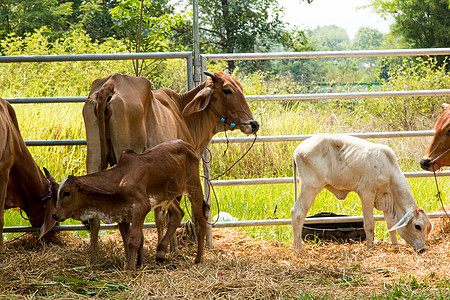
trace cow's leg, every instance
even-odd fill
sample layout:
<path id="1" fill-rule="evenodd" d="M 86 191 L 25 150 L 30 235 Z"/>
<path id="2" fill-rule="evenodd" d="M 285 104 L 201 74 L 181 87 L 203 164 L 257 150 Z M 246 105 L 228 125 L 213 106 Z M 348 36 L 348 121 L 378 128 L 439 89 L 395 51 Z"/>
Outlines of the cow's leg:
<path id="1" fill-rule="evenodd" d="M 164 261 L 169 243 L 176 230 L 179 226 L 183 217 L 184 213 L 174 200 L 169 207 L 171 217 L 169 218 L 169 222 L 167 231 L 162 240 L 158 243 L 157 248 L 156 257 L 157 261 L 162 262 Z"/>
<path id="2" fill-rule="evenodd" d="M 99 218 L 96 218 L 89 220 L 90 231 L 91 255 L 91 264 L 93 265 L 97 263 L 98 257 L 98 238 L 100 226 L 100 220 Z"/>
<path id="3" fill-rule="evenodd" d="M 129 232 L 128 242 L 129 252 L 129 256 L 127 259 L 127 270 L 135 270 L 137 265 L 138 264 L 142 264 L 143 259 L 143 255 L 142 251 L 143 247 L 143 224 L 146 216 L 150 209 L 146 209 L 136 208 L 134 212 L 133 211 L 132 221 Z"/>
<path id="4" fill-rule="evenodd" d="M 178 251 L 177 238 L 175 232 L 170 241 L 170 248 L 171 252 L 176 252 Z M 180 210 L 171 208 L 169 207 L 166 221 L 168 225 L 170 222 L 171 215 L 174 213 L 177 215 L 181 209 L 182 214 L 182 218 L 184 216 L 184 212 L 183 212 L 180 207 Z M 177 206 L 179 207 L 180 205 L 181 200 L 181 196 L 175 199 L 173 203 Z M 181 225 L 181 221 L 180 219 L 180 223 L 177 228 Z"/>
<path id="5" fill-rule="evenodd" d="M 143 254 L 143 250 L 144 238 L 143 231 L 141 228 L 141 242 L 140 246 L 138 250 L 137 262 L 137 266 L 142 266 L 143 264 L 143 260 L 144 256 Z"/>
<path id="6" fill-rule="evenodd" d="M 5 252 L 4 248 L 3 239 L 4 217 L 4 213 L 5 201 L 7 190 L 7 182 L 4 182 L 0 183 L 0 253 L 4 253 Z"/>
<path id="7" fill-rule="evenodd" d="M 166 213 L 167 212 L 163 211 L 160 207 L 158 207 L 154 209 L 154 211 L 155 223 L 157 228 L 158 244 L 160 243 L 164 236 L 165 221 Z"/>
<path id="8" fill-rule="evenodd" d="M 387 211 L 386 211 L 384 212 L 383 212 L 386 223 L 386 225 L 388 229 L 392 228 L 395 224 L 395 222 Z M 396 231 L 395 230 L 393 231 L 389 231 L 390 238 L 391 242 L 394 247 L 397 247 L 399 243 L 397 237 Z"/>
<path id="9" fill-rule="evenodd" d="M 128 244 L 129 236 L 129 230 L 130 224 L 125 222 L 123 223 L 119 223 L 119 229 L 122 237 L 125 253 L 127 260 L 129 259 L 129 248 Z"/>
<path id="10" fill-rule="evenodd" d="M 207 217 L 210 213 L 210 208 L 208 204 L 204 202 L 202 190 L 200 184 L 199 187 L 194 189 L 191 193 L 190 199 L 194 217 L 195 223 L 195 228 L 197 239 L 197 245 L 198 243 L 197 251 L 197 255 L 195 259 L 195 263 L 200 263 L 204 252 L 205 241 L 206 231 Z"/>
<path id="11" fill-rule="evenodd" d="M 374 239 L 374 235 L 375 223 L 373 213 L 374 204 L 375 196 L 372 192 L 357 192 L 361 200 L 363 213 L 363 218 L 364 230 L 366 235 L 367 245 L 367 249 L 373 248 Z"/>
<path id="12" fill-rule="evenodd" d="M 4 253 L 5 252 L 4 248 L 3 239 L 4 217 L 4 210 L 7 193 L 7 189 L 10 170 L 12 165 L 8 164 L 1 164 L 0 167 L 0 180 L 1 178 L 0 185 L 0 253 Z"/>
<path id="13" fill-rule="evenodd" d="M 307 214 L 313 203 L 315 198 L 322 188 L 318 187 L 311 186 L 303 182 L 300 186 L 300 191 L 299 195 L 294 204 L 291 210 L 291 218 L 293 233 L 293 240 L 294 248 L 299 254 L 302 250 L 302 228 Z"/>

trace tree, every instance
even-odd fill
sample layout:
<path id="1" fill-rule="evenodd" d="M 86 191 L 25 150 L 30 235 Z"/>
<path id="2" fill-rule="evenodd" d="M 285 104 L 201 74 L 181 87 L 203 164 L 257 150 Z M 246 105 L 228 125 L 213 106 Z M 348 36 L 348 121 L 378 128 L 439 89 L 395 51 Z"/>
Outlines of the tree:
<path id="1" fill-rule="evenodd" d="M 371 5 L 382 17 L 393 17 L 396 23 L 392 25 L 392 33 L 403 38 L 404 42 L 409 46 L 416 48 L 431 48 L 448 47 L 450 44 L 450 13 L 450 0 L 373 0 Z"/>
<path id="2" fill-rule="evenodd" d="M 368 27 L 363 27 L 359 28 L 356 34 L 352 44 L 352 48 L 358 50 L 363 50 L 376 49 L 380 47 L 382 45 L 383 41 L 383 35 L 379 30 Z"/>
<path id="3" fill-rule="evenodd" d="M 334 25 L 329 25 L 325 26 L 319 26 L 314 29 L 311 34 L 312 39 L 314 45 L 317 50 L 325 51 L 344 50 L 348 48 L 350 41 L 347 33 L 345 29 Z"/>
<path id="4" fill-rule="evenodd" d="M 158 2 L 147 0 L 121 0 L 119 4 L 111 10 L 111 15 L 115 23 L 113 27 L 118 33 L 120 38 L 126 42 L 128 51 L 133 52 L 155 52 L 174 51 L 183 49 L 182 45 L 175 42 L 173 37 L 177 27 L 184 27 L 186 16 L 182 14 L 174 14 L 172 7 L 168 5 L 168 0 L 162 0 Z M 135 61 L 135 74 L 140 76 L 143 69 L 147 69 L 146 76 L 151 72 L 150 65 L 138 65 L 138 61 Z"/>
<path id="5" fill-rule="evenodd" d="M 278 5 L 277 1 L 269 0 L 248 0 L 244 1 L 234 0 L 222 0 L 219 2 L 215 0 L 199 0 L 199 16 L 201 45 L 204 52 L 223 53 L 233 53 L 256 52 L 266 51 L 277 44 L 282 44 L 291 49 L 302 49 L 302 42 L 306 42 L 306 38 L 302 31 L 296 30 L 290 32 L 284 29 L 285 24 L 281 19 L 283 9 Z M 232 71 L 235 67 L 235 61 L 228 61 L 228 68 Z"/>
<path id="6" fill-rule="evenodd" d="M 46 26 L 53 28 L 53 32 L 57 34 L 64 32 L 67 27 L 67 19 L 72 13 L 72 2 L 65 2 L 61 3 L 57 0 L 49 0 L 45 1 L 37 0 L 2 0 L 0 3 L 0 39 L 2 39 L 8 35 L 13 33 L 18 36 L 23 36 L 27 33 L 31 33 L 36 29 Z"/>

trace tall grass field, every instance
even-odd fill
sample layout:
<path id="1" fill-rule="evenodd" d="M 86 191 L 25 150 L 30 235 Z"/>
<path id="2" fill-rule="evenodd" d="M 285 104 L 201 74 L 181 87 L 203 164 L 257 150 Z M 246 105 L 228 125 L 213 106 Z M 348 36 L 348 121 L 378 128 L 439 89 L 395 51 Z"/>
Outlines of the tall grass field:
<path id="1" fill-rule="evenodd" d="M 326 132 L 330 133 L 371 132 L 393 130 L 387 126 L 382 117 L 340 107 L 346 104 L 335 101 L 317 102 L 303 103 L 276 103 L 260 102 L 250 103 L 251 109 L 261 125 L 259 136 L 312 134 Z M 220 210 L 227 212 L 241 220 L 261 220 L 275 218 L 286 219 L 290 218 L 290 210 L 294 202 L 293 184 L 272 184 L 266 185 L 214 187 L 216 198 L 212 194 L 212 216 Z M 71 104 L 14 104 L 22 134 L 25 140 L 80 139 L 86 139 L 81 111 L 82 103 Z M 220 179 L 287 177 L 292 176 L 292 153 L 299 142 L 271 142 L 267 143 L 256 143 L 248 154 L 229 172 Z M 40 167 L 46 167 L 59 182 L 69 174 L 76 175 L 86 174 L 85 162 L 86 146 L 62 146 L 40 147 L 28 147 L 34 158 Z M 430 143 L 431 137 L 413 138 L 371 139 L 371 141 L 386 144 L 393 148 L 403 171 L 421 171 L 418 162 Z M 351 215 L 362 215 L 360 200 L 356 194 L 352 193 L 344 200 L 338 200 L 330 193 L 324 190 L 317 197 L 309 213 L 328 212 Z M 212 170 L 212 178 L 221 173 L 247 150 L 250 144 L 231 144 L 211 144 Z M 434 178 L 407 179 L 417 203 L 429 213 L 440 209 Z M 253 236 L 276 241 L 290 243 L 292 239 L 291 226 L 263 226 L 246 228 L 247 232 Z M 258 74 L 250 78 L 242 77 L 238 79 L 243 83 L 246 94 L 266 92 L 269 84 Z M 96 78 L 78 81 L 80 86 L 67 85 L 55 92 L 54 96 L 87 96 L 90 82 Z M 27 90 L 25 85 L 38 79 L 34 77 L 24 81 L 22 89 L 3 89 L 5 95 L 9 97 L 24 96 L 19 92 L 26 90 L 26 96 L 39 96 L 46 94 L 47 86 L 40 91 L 37 84 L 33 89 Z M 18 211 L 10 210 L 5 213 L 5 226 L 25 226 L 29 223 L 22 218 Z M 438 181 L 444 203 L 448 205 L 449 179 L 441 176 Z M 386 228 L 384 222 L 377 222 L 376 231 L 377 238 L 387 238 Z M 243 136 L 237 131 L 218 134 L 217 137 Z M 422 130 L 432 129 L 432 119 Z M 147 222 L 153 221 L 153 214 L 149 213 Z M 69 220 L 64 223 L 79 224 L 79 222 Z M 186 200 L 181 204 L 186 207 Z M 434 99 L 442 102 L 444 99 Z M 7 237 L 15 236 L 10 233 Z"/>

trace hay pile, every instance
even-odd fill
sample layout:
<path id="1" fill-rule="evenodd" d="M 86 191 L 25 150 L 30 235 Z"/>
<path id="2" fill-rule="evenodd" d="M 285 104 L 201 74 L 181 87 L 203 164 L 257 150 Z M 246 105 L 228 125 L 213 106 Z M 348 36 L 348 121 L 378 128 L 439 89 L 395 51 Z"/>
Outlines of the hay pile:
<path id="1" fill-rule="evenodd" d="M 414 278 L 419 283 L 426 279 L 428 290 L 436 289 L 442 280 L 450 278 L 450 239 L 446 233 L 450 232 L 450 227 L 446 222 L 434 221 L 435 229 L 429 242 L 430 250 L 419 256 L 402 241 L 399 250 L 392 249 L 386 241 L 378 241 L 374 250 L 366 252 L 364 243 L 347 244 L 327 243 L 304 245 L 304 254 L 296 256 L 290 245 L 276 244 L 250 238 L 238 229 L 213 229 L 214 249 L 206 249 L 203 264 L 193 265 L 197 245 L 180 236 L 180 252 L 170 255 L 166 266 L 161 267 L 155 263 L 156 232 L 145 230 L 145 266 L 136 272 L 124 271 L 125 260 L 120 236 L 117 232 L 103 237 L 100 245 L 99 266 L 89 266 L 89 241 L 67 233 L 61 233 L 61 243 L 49 243 L 38 241 L 34 235 L 28 234 L 6 243 L 7 252 L 0 255 L 0 295 L 10 299 L 72 299 L 89 295 L 114 299 L 274 299 L 324 297 L 331 299 L 366 299 L 373 295 L 381 295 L 403 279 Z"/>

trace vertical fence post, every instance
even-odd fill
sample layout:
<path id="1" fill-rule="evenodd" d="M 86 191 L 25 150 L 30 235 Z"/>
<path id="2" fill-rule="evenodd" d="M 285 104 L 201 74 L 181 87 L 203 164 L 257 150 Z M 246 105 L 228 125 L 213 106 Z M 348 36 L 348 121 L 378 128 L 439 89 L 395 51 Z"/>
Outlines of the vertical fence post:
<path id="1" fill-rule="evenodd" d="M 194 67 L 194 85 L 197 86 L 201 83 L 201 73 L 200 56 L 199 35 L 199 30 L 198 9 L 198 0 L 193 0 L 193 57 L 194 63 L 193 61 Z"/>
<path id="2" fill-rule="evenodd" d="M 204 200 L 211 206 L 211 191 L 209 183 L 210 181 L 210 158 L 209 149 L 204 151 L 202 159 L 203 163 L 204 188 Z M 206 243 L 208 247 L 213 247 L 212 240 L 212 235 L 211 216 L 211 212 L 208 216 L 207 222 L 206 239 Z M 203 72 L 207 70 L 207 62 L 206 58 L 200 55 L 200 75 L 201 81 L 206 80 L 205 76 Z"/>

